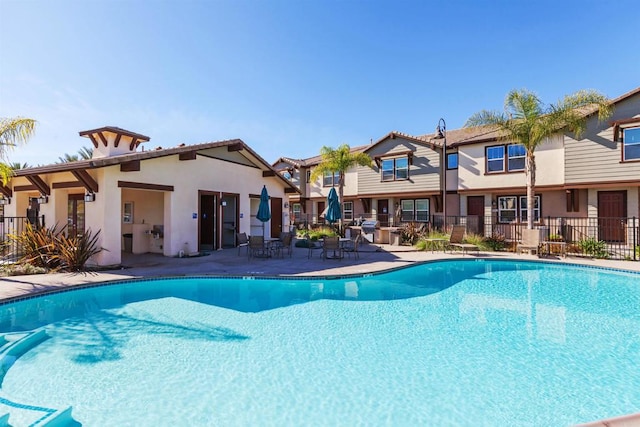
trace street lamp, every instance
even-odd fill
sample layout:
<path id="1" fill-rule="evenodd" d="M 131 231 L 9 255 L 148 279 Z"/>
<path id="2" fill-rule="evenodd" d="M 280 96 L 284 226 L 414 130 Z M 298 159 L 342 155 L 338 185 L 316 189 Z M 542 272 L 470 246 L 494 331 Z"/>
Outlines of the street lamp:
<path id="1" fill-rule="evenodd" d="M 443 221 L 444 233 L 447 230 L 446 225 L 446 174 L 447 170 L 446 165 L 447 160 L 446 153 L 446 123 L 444 119 L 440 118 L 437 125 L 435 133 L 433 139 L 443 139 L 442 150 L 442 184 L 443 188 L 442 193 L 442 205 Z"/>

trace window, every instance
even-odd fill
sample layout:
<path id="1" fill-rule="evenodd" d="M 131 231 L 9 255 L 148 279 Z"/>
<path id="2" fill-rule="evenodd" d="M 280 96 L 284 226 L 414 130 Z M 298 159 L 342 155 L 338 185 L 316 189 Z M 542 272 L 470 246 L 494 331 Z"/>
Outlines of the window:
<path id="1" fill-rule="evenodd" d="M 447 169 L 449 170 L 454 169 L 458 169 L 458 153 L 450 153 L 448 154 L 447 155 Z"/>
<path id="2" fill-rule="evenodd" d="M 414 221 L 424 222 L 428 222 L 429 218 L 429 199 L 417 199 L 413 200 L 409 199 L 407 200 L 401 200 L 400 206 L 401 208 L 401 221 L 405 222 Z"/>
<path id="3" fill-rule="evenodd" d="M 336 186 L 339 185 L 339 172 L 324 172 L 323 179 L 323 186 L 326 187 Z"/>
<path id="4" fill-rule="evenodd" d="M 515 221 L 527 221 L 527 203 L 526 196 L 500 196 L 498 199 L 498 222 L 505 223 Z M 534 221 L 538 221 L 540 218 L 540 196 L 535 196 L 534 209 Z"/>
<path id="5" fill-rule="evenodd" d="M 506 171 L 510 172 L 523 171 L 525 167 L 526 150 L 524 146 L 520 144 L 513 144 L 506 146 L 497 146 L 487 147 L 486 154 L 487 161 L 486 172 L 489 173 L 505 172 Z M 505 170 L 505 148 L 506 150 L 507 161 Z"/>
<path id="6" fill-rule="evenodd" d="M 520 196 L 520 210 L 521 216 L 520 214 L 521 221 L 527 221 L 527 196 Z M 534 196 L 534 221 L 539 221 L 540 217 L 540 196 Z"/>
<path id="7" fill-rule="evenodd" d="M 292 178 L 292 176 L 290 172 L 289 171 L 286 171 L 283 173 L 283 177 L 288 180 L 290 181 Z"/>
<path id="8" fill-rule="evenodd" d="M 401 158 L 384 159 L 381 164 L 382 180 L 383 181 L 405 180 L 409 178 L 409 164 L 408 157 L 399 157 Z"/>
<path id="9" fill-rule="evenodd" d="M 498 219 L 500 223 L 507 222 L 511 222 L 516 219 L 517 211 L 517 198 L 514 196 L 504 196 L 498 198 Z"/>
<path id="10" fill-rule="evenodd" d="M 301 217 L 301 204 L 299 203 L 293 203 L 291 206 L 291 220 L 294 221 L 300 221 Z"/>
<path id="11" fill-rule="evenodd" d="M 312 171 L 308 170 L 306 172 L 306 183 L 310 183 L 311 181 L 311 172 Z"/>
<path id="12" fill-rule="evenodd" d="M 623 160 L 640 160 L 640 128 L 628 128 L 624 129 L 623 138 Z"/>
<path id="13" fill-rule="evenodd" d="M 124 202 L 123 209 L 123 223 L 129 223 L 129 224 L 133 223 L 133 202 Z"/>
<path id="14" fill-rule="evenodd" d="M 487 173 L 502 172 L 504 171 L 504 146 L 496 146 L 492 147 L 488 147 L 486 152 L 487 164 Z"/>
<path id="15" fill-rule="evenodd" d="M 349 201 L 345 201 L 343 204 L 343 216 L 345 220 L 352 220 L 353 218 L 353 202 Z"/>
<path id="16" fill-rule="evenodd" d="M 508 145 L 508 171 L 521 171 L 525 169 L 525 164 L 526 150 L 524 146 L 520 144 L 515 145 Z"/>

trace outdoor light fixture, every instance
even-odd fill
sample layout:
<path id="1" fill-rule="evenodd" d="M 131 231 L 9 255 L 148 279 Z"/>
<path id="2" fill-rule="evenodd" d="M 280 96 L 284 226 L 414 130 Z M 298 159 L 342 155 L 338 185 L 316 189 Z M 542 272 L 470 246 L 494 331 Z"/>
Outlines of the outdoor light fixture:
<path id="1" fill-rule="evenodd" d="M 442 208 L 444 224 L 444 230 L 446 233 L 446 170 L 447 172 L 446 165 L 447 158 L 446 155 L 446 123 L 444 119 L 440 117 L 433 139 L 443 139 L 442 153 L 443 151 L 442 164 L 442 182 L 443 188 L 442 193 L 442 202 L 443 206 Z"/>
<path id="2" fill-rule="evenodd" d="M 46 195 L 41 195 L 41 196 L 37 198 L 38 203 L 40 204 L 44 204 L 48 203 L 48 196 Z"/>
<path id="3" fill-rule="evenodd" d="M 86 193 L 84 197 L 84 201 L 87 202 L 91 202 L 95 201 L 95 193 Z"/>
<path id="4" fill-rule="evenodd" d="M 2 197 L 1 199 L 0 197 L 0 205 L 6 205 L 10 204 L 11 199 L 9 198 Z"/>

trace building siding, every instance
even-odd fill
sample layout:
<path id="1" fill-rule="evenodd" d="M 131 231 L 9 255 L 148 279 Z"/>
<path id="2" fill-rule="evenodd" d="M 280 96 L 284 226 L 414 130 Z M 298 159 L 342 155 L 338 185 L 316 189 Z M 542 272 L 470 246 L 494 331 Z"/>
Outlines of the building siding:
<path id="1" fill-rule="evenodd" d="M 405 193 L 414 193 L 418 191 L 438 191 L 440 187 L 440 172 L 441 168 L 440 153 L 428 147 L 398 137 L 393 139 L 388 139 L 380 143 L 366 153 L 373 158 L 380 156 L 391 156 L 409 151 L 413 151 L 413 160 L 409 167 L 409 180 L 382 182 L 380 168 L 374 163 L 372 167 L 358 167 L 358 178 L 357 183 L 358 195 L 368 195 L 386 193 L 400 194 Z"/>
<path id="2" fill-rule="evenodd" d="M 586 131 L 581 139 L 577 140 L 571 136 L 565 136 L 565 159 L 566 185 L 586 183 L 640 180 L 640 162 L 622 162 L 622 144 L 614 141 L 613 128 L 610 122 L 640 116 L 640 95 L 636 95 L 619 103 L 614 111 L 612 118 L 603 123 L 598 123 L 597 117 L 591 117 L 588 121 Z"/>

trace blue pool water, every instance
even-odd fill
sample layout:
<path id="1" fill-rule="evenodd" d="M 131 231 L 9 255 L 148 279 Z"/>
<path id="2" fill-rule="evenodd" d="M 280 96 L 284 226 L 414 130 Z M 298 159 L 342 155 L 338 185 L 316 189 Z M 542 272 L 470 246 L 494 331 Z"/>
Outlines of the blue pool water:
<path id="1" fill-rule="evenodd" d="M 132 282 L 61 293 L 0 306 L 0 332 L 45 329 L 50 337 L 20 357 L 4 376 L 0 396 L 51 408 L 73 407 L 73 417 L 85 426 L 120 425 L 314 425 L 563 426 L 640 411 L 640 274 L 539 263 L 472 260 L 429 263 L 381 274 L 335 279 L 250 279 L 190 278 Z"/>

